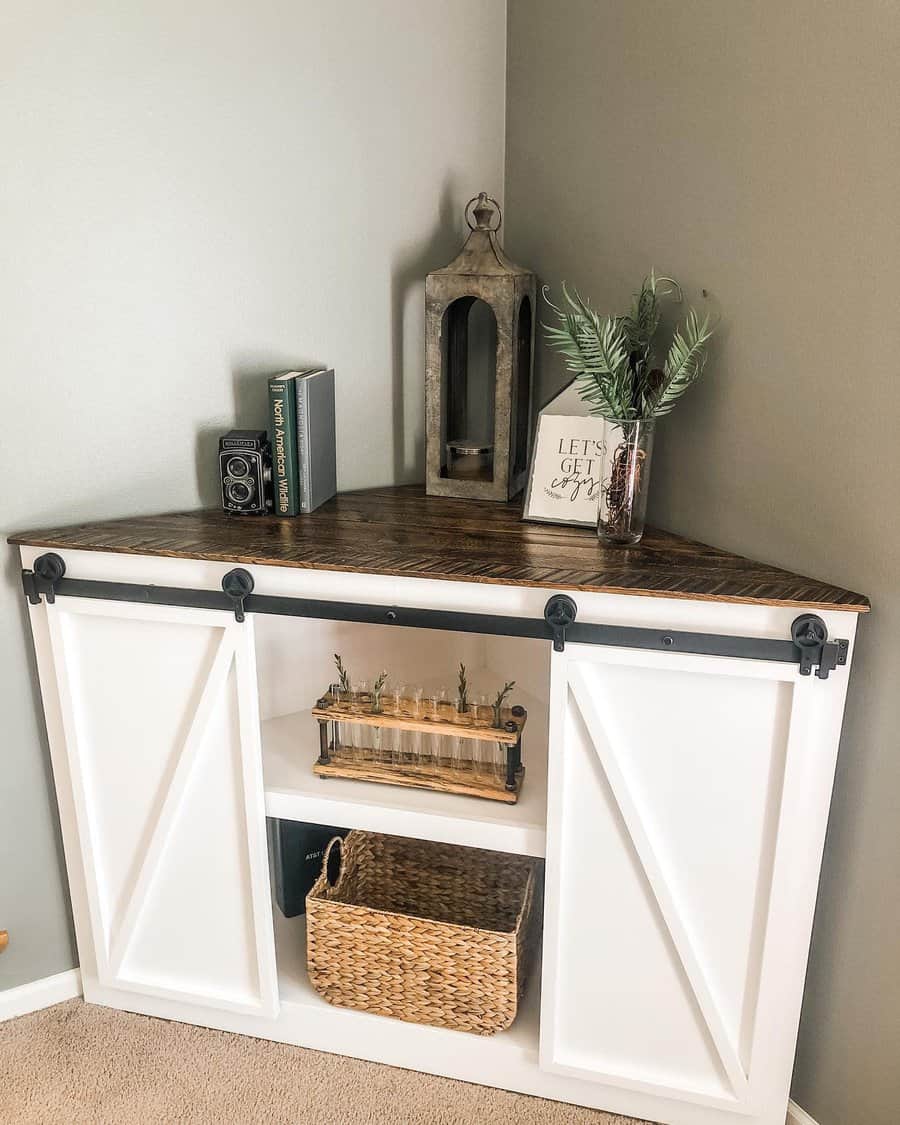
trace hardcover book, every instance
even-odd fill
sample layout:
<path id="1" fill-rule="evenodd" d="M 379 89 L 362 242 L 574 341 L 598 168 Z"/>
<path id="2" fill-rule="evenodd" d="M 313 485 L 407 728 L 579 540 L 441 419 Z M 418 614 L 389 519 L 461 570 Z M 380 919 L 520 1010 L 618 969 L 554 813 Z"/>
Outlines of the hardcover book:
<path id="1" fill-rule="evenodd" d="M 297 452 L 296 408 L 295 382 L 300 372 L 288 372 L 271 378 L 268 384 L 272 458 L 272 476 L 274 499 L 274 513 L 280 516 L 296 516 L 300 510 Z"/>
<path id="2" fill-rule="evenodd" d="M 296 380 L 297 454 L 299 481 L 300 511 L 304 513 L 312 512 L 336 494 L 336 483 L 335 383 L 333 369 L 314 369 L 300 374 Z"/>

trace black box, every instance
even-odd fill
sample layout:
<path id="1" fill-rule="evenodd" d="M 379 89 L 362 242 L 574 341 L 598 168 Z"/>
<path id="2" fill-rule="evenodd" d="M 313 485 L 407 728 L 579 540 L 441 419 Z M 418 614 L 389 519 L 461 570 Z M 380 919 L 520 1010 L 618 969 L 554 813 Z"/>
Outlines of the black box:
<path id="1" fill-rule="evenodd" d="M 270 818 L 268 824 L 274 878 L 276 902 L 284 916 L 289 918 L 305 913 L 305 899 L 321 870 L 324 851 L 330 840 L 336 836 L 346 837 L 348 829 Z"/>

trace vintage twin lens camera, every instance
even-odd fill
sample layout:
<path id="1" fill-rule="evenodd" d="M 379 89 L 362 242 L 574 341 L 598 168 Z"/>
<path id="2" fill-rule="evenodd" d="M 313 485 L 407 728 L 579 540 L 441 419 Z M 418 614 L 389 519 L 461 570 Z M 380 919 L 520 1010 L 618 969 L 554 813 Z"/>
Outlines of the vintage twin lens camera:
<path id="1" fill-rule="evenodd" d="M 225 511 L 234 514 L 265 514 L 273 508 L 271 483 L 272 477 L 271 448 L 265 431 L 249 430 L 232 430 L 219 439 L 219 462 L 222 492 L 222 503 Z"/>

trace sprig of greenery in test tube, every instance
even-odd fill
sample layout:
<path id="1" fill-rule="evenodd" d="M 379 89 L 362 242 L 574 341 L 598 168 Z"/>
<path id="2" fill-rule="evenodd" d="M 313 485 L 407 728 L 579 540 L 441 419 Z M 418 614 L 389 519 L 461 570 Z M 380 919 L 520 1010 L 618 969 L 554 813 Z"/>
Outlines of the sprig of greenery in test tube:
<path id="1" fill-rule="evenodd" d="M 468 685 L 466 674 L 466 667 L 461 661 L 459 665 L 458 686 L 458 709 L 460 713 L 467 713 L 469 708 Z"/>
<path id="2" fill-rule="evenodd" d="M 339 676 L 341 690 L 349 694 L 351 691 L 351 684 L 349 674 L 343 664 L 341 656 L 335 652 L 334 659 Z"/>
<path id="3" fill-rule="evenodd" d="M 501 727 L 501 711 L 503 703 L 506 698 L 515 686 L 516 681 L 506 682 L 503 688 L 499 691 L 492 705 L 493 713 L 493 724 L 495 728 Z"/>
<path id="4" fill-rule="evenodd" d="M 377 713 L 382 713 L 382 695 L 387 679 L 388 674 L 386 670 L 383 670 L 376 679 L 373 684 L 372 693 L 372 712 Z"/>

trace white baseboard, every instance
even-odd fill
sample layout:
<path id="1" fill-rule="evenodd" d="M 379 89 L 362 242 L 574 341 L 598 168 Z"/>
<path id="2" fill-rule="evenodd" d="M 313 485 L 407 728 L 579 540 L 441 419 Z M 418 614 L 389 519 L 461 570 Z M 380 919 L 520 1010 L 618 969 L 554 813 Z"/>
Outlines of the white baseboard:
<path id="1" fill-rule="evenodd" d="M 79 969 L 73 969 L 14 988 L 0 991 L 0 1021 L 33 1012 L 82 995 L 81 975 Z"/>
<path id="2" fill-rule="evenodd" d="M 815 1120 L 792 1100 L 789 1100 L 788 1109 L 786 1120 L 786 1125 L 819 1125 Z"/>

